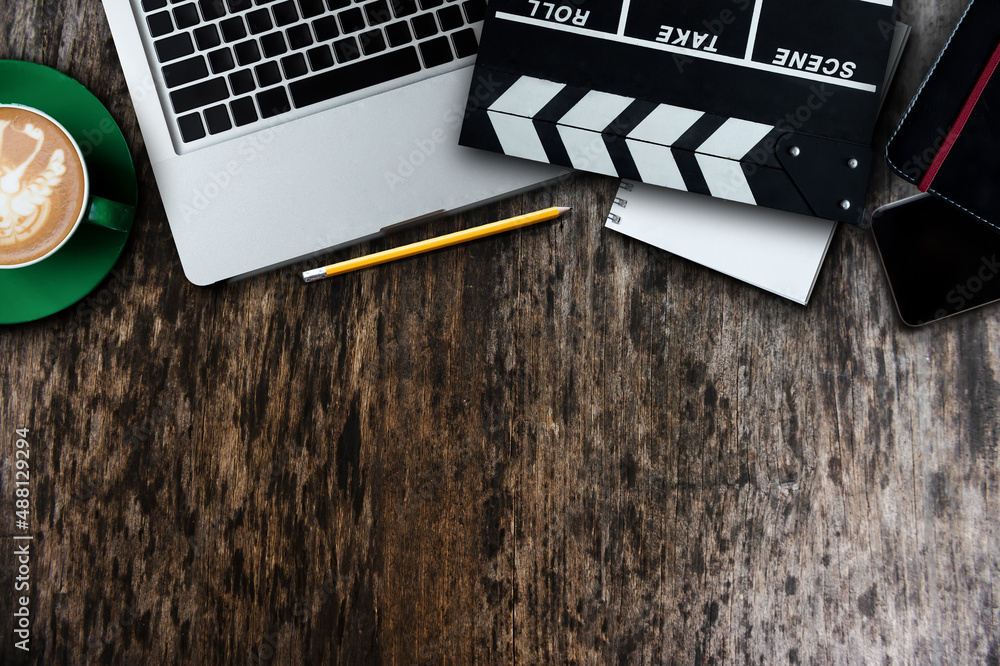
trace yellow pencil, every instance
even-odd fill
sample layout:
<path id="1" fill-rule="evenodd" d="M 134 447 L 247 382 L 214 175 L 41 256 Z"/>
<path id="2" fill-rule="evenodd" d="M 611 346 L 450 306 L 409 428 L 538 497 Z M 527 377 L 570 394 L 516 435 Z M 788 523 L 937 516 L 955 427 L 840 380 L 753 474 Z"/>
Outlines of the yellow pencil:
<path id="1" fill-rule="evenodd" d="M 319 268 L 303 272 L 302 276 L 306 282 L 312 282 L 357 270 L 424 253 L 519 228 L 558 217 L 572 209 L 565 207 L 553 207 L 539 211 L 426 240 Z"/>

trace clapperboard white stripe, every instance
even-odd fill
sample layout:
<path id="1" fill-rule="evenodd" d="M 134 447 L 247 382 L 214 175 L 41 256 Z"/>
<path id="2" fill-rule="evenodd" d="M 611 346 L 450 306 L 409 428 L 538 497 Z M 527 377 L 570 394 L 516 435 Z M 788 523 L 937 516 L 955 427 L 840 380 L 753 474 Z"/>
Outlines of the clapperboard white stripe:
<path id="1" fill-rule="evenodd" d="M 574 168 L 609 175 L 617 175 L 616 169 L 602 137 L 601 132 L 612 123 L 634 100 L 629 98 L 598 91 L 590 91 L 559 120 L 558 129 L 560 137 Z"/>
<path id="2" fill-rule="evenodd" d="M 684 179 L 670 148 L 675 143 L 697 122 L 705 116 L 705 112 L 664 104 L 660 104 L 649 115 L 632 130 L 626 139 L 626 145 L 643 182 L 683 190 L 687 189 Z"/>
<path id="3" fill-rule="evenodd" d="M 626 144 L 632 157 L 643 182 L 681 190 L 687 189 L 682 175 L 669 147 L 657 144 L 627 139 Z"/>
<path id="4" fill-rule="evenodd" d="M 598 91 L 590 91 L 568 112 L 560 119 L 559 124 L 598 132 L 602 132 L 606 128 L 632 103 L 634 99 Z"/>
<path id="5" fill-rule="evenodd" d="M 629 134 L 629 138 L 669 146 L 673 145 L 691 126 L 705 115 L 703 112 L 665 104 L 661 104 L 648 116 Z"/>
<path id="6" fill-rule="evenodd" d="M 698 148 L 698 152 L 734 160 L 741 160 L 756 147 L 773 129 L 771 126 L 735 118 L 729 118 L 726 123 Z"/>
<path id="7" fill-rule="evenodd" d="M 489 117 L 499 140 L 504 154 L 515 157 L 544 162 L 549 160 L 531 119 L 502 113 L 490 113 Z"/>
<path id="8" fill-rule="evenodd" d="M 696 156 L 698 164 L 713 197 L 756 205 L 756 200 L 753 195 L 748 181 L 739 162 L 698 153 Z"/>
<path id="9" fill-rule="evenodd" d="M 560 84 L 531 77 L 522 77 L 492 104 L 488 113 L 504 153 L 511 156 L 543 162 L 549 161 L 533 124 L 532 119 L 564 86 Z"/>
<path id="10" fill-rule="evenodd" d="M 565 86 L 558 83 L 533 77 L 522 76 L 490 106 L 491 110 L 518 116 L 530 118 L 536 116 L 544 106 L 550 102 Z"/>
<path id="11" fill-rule="evenodd" d="M 730 117 L 698 146 L 685 148 L 695 152 L 696 161 L 686 160 L 688 170 L 697 169 L 700 174 L 688 174 L 703 178 L 712 196 L 755 205 L 755 199 L 740 161 L 756 149 L 773 131 L 771 126 Z M 688 189 L 683 172 L 673 153 L 673 146 L 695 125 L 708 115 L 702 112 L 661 103 L 655 108 L 624 137 L 624 146 L 643 182 L 684 190 Z M 559 118 L 555 119 L 558 139 L 565 152 L 574 168 L 607 175 L 628 177 L 618 171 L 608 149 L 603 133 L 636 101 L 632 98 L 596 91 L 589 91 Z M 504 153 L 508 155 L 545 161 L 546 148 L 534 124 L 535 117 L 567 86 L 522 76 L 488 108 L 487 113 Z M 555 141 L 550 132 L 547 141 Z"/>
<path id="12" fill-rule="evenodd" d="M 830 85 L 875 93 L 878 88 L 876 84 L 871 84 L 829 76 L 752 60 L 746 57 L 741 58 L 658 42 L 654 42 L 622 35 L 603 32 L 591 29 L 498 11 L 496 15 L 497 19 L 515 22 L 551 30 L 566 32 L 594 38 L 684 55 L 694 58 L 709 60 L 756 70 L 771 72 L 794 78 L 800 78 Z M 883 4 L 881 1 L 873 4 Z"/>
<path id="13" fill-rule="evenodd" d="M 559 135 L 574 168 L 591 172 L 614 176 L 618 174 L 616 169 L 600 133 L 568 126 L 558 125 Z"/>

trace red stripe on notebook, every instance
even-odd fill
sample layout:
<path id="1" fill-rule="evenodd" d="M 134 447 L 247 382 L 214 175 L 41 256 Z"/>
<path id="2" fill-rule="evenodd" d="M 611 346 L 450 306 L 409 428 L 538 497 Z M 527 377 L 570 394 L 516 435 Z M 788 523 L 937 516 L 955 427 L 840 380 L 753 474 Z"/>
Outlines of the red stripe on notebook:
<path id="1" fill-rule="evenodd" d="M 960 136 L 987 86 L 1000 63 L 1000 44 L 998 44 L 991 58 L 966 102 L 957 120 L 937 154 L 931 166 L 920 182 L 918 186 L 921 191 L 926 192 L 930 189 L 935 179 L 952 149 Z"/>

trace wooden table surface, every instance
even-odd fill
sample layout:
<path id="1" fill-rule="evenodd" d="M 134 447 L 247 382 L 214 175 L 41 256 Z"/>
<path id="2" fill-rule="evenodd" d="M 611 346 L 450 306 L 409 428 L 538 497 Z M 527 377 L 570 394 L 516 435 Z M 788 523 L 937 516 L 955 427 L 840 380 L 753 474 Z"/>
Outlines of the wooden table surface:
<path id="1" fill-rule="evenodd" d="M 0 57 L 48 64 L 80 80 L 110 108 L 132 147 L 141 183 L 141 204 L 134 232 L 116 271 L 86 303 L 38 322 L 0 328 L 0 511 L 4 517 L 0 574 L 0 662 L 227 664 L 660 663 L 681 664 L 997 664 L 1000 659 L 1000 512 L 997 439 L 1000 434 L 1000 308 L 987 309 L 916 331 L 899 324 L 870 233 L 840 229 L 807 309 L 602 229 L 617 182 L 590 175 L 337 254 L 338 259 L 556 204 L 576 209 L 563 220 L 308 287 L 290 269 L 234 284 L 198 289 L 184 280 L 102 7 L 94 0 L 8 0 L 0 14 Z M 915 31 L 875 138 L 883 143 L 962 12 L 963 0 L 903 0 L 902 17 Z M 32 484 L 29 654 L 15 648 L 14 445 L 18 428 L 30 428 Z M 869 209 L 911 192 L 879 164 Z"/>

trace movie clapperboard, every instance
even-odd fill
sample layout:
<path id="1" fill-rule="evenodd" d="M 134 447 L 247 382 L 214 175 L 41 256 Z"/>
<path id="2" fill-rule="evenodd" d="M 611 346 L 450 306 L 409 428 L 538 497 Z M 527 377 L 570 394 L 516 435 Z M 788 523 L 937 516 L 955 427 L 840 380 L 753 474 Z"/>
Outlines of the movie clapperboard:
<path id="1" fill-rule="evenodd" d="M 844 222 L 862 224 L 873 155 L 871 146 L 897 15 L 893 0 L 600 0 L 491 0 L 472 82 L 460 144 L 504 154 Z"/>

